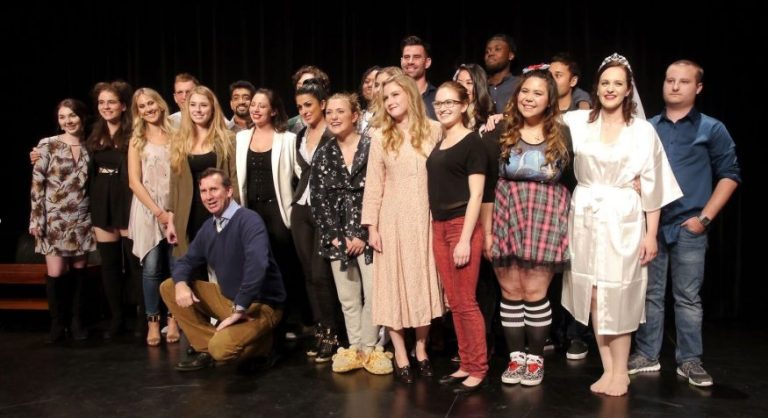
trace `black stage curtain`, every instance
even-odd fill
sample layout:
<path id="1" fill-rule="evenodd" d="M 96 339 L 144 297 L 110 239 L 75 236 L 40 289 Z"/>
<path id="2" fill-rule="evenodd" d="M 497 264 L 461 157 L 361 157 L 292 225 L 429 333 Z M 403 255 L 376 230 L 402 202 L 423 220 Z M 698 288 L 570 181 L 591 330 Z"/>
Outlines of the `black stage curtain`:
<path id="1" fill-rule="evenodd" d="M 32 4 L 15 5 L 12 13 L 6 9 L 0 31 L 3 40 L 5 105 L 2 119 L 6 134 L 1 168 L 5 185 L 4 204 L 0 206 L 0 257 L 4 263 L 13 260 L 17 238 L 27 229 L 30 169 L 26 154 L 39 138 L 56 133 L 54 106 L 62 98 L 71 96 L 92 102 L 87 94 L 94 82 L 121 78 L 136 87 L 149 86 L 161 92 L 172 106 L 172 84 L 175 73 L 190 72 L 216 92 L 229 115 L 227 84 L 240 78 L 278 91 L 287 103 L 288 114 L 295 114 L 290 76 L 300 65 L 315 64 L 329 72 L 333 90 L 357 90 L 362 72 L 371 65 L 399 65 L 399 40 L 414 33 L 432 44 L 432 64 L 428 77 L 436 86 L 451 77 L 457 63 L 482 62 L 485 40 L 499 31 L 512 35 L 519 45 L 515 72 L 526 65 L 547 61 L 555 52 L 570 51 L 584 67 L 580 87 L 590 90 L 594 73 L 602 59 L 616 50 L 630 59 L 648 115 L 658 113 L 662 108 L 661 88 L 666 66 L 678 58 L 691 58 L 705 67 L 705 87 L 698 103 L 701 110 L 725 122 L 736 142 L 745 181 L 711 230 L 707 278 L 703 293 L 708 317 L 749 319 L 768 312 L 761 296 L 767 293 L 766 280 L 746 275 L 746 271 L 761 271 L 762 245 L 744 246 L 748 242 L 759 243 L 765 235 L 763 218 L 754 207 L 760 182 L 755 161 L 763 159 L 759 121 L 764 112 L 760 105 L 767 93 L 761 60 L 767 29 L 756 10 L 725 2 L 635 4 L 637 10 L 626 8 L 633 3 L 591 5 L 587 2 L 496 2 L 467 3 L 437 12 L 446 4 L 420 5 L 415 3 L 338 1 L 331 3 L 255 2 L 208 2 L 201 5 L 178 1 L 162 2 L 110 2 L 95 6 L 64 4 L 46 8 Z M 745 48 L 753 48 L 753 55 L 737 54 Z"/>

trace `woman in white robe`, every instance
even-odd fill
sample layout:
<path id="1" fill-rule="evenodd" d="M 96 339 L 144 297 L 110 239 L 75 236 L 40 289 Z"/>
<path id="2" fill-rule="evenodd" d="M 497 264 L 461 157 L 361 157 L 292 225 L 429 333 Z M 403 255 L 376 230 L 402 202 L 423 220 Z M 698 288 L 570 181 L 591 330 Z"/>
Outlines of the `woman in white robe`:
<path id="1" fill-rule="evenodd" d="M 587 324 L 590 312 L 604 370 L 602 377 L 590 387 L 593 392 L 621 396 L 627 392 L 629 381 L 627 363 L 631 341 L 630 335 L 644 319 L 644 312 L 647 277 L 647 265 L 657 254 L 657 232 L 660 208 L 682 196 L 654 127 L 644 120 L 634 117 L 636 106 L 633 100 L 632 72 L 625 58 L 615 54 L 605 60 L 597 72 L 596 109 L 570 112 L 563 117 L 571 130 L 575 158 L 574 169 L 578 184 L 573 194 L 569 219 L 569 239 L 571 255 L 571 270 L 564 275 L 562 305 L 581 323 Z M 640 194 L 633 186 L 638 178 Z"/>

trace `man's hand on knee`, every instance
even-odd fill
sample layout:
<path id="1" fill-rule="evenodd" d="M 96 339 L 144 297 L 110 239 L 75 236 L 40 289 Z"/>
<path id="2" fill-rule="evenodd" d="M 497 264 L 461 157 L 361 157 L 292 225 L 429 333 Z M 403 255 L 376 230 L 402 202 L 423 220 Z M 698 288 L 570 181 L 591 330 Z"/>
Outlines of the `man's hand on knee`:
<path id="1" fill-rule="evenodd" d="M 179 282 L 175 284 L 175 299 L 178 306 L 186 308 L 190 306 L 194 303 L 199 301 L 199 300 L 186 282 Z"/>

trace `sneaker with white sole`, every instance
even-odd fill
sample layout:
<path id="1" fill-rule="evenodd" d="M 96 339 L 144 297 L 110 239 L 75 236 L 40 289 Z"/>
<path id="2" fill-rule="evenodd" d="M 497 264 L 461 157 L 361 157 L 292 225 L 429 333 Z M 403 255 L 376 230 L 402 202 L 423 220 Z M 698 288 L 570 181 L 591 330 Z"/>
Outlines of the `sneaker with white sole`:
<path id="1" fill-rule="evenodd" d="M 568 349 L 566 352 L 566 358 L 569 360 L 577 360 L 586 359 L 588 352 L 588 345 L 582 340 L 577 338 L 573 338 L 570 342 Z"/>
<path id="2" fill-rule="evenodd" d="M 525 371 L 520 383 L 526 386 L 534 386 L 538 385 L 542 382 L 544 374 L 544 367 L 543 365 L 544 361 L 543 357 L 530 354 L 527 354 L 526 361 Z"/>
<path id="3" fill-rule="evenodd" d="M 700 387 L 708 387 L 713 385 L 713 379 L 705 370 L 700 362 L 696 361 L 688 361 L 681 364 L 677 369 L 677 373 L 678 375 L 688 379 L 689 384 Z"/>
<path id="4" fill-rule="evenodd" d="M 501 381 L 506 384 L 515 384 L 520 383 L 525 372 L 526 360 L 526 353 L 517 351 L 510 353 L 510 361 L 507 368 L 503 373 L 501 377 Z"/>
<path id="5" fill-rule="evenodd" d="M 657 360 L 653 360 L 649 359 L 639 353 L 635 353 L 630 356 L 628 363 L 628 374 L 631 375 L 642 372 L 656 372 L 660 370 L 660 364 Z"/>

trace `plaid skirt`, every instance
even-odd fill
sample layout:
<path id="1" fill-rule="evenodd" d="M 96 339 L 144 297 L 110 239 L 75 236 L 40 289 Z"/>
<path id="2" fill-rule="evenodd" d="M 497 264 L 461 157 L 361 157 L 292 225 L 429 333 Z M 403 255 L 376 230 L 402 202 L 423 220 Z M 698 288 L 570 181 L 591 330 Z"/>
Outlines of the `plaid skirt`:
<path id="1" fill-rule="evenodd" d="M 506 267 L 516 264 L 524 268 L 545 267 L 558 272 L 567 267 L 569 262 L 568 241 L 568 213 L 570 206 L 570 193 L 566 187 L 558 183 L 553 184 L 525 181 L 512 181 L 500 178 L 495 189 L 495 200 L 493 214 L 493 235 L 492 262 L 495 267 Z"/>

